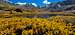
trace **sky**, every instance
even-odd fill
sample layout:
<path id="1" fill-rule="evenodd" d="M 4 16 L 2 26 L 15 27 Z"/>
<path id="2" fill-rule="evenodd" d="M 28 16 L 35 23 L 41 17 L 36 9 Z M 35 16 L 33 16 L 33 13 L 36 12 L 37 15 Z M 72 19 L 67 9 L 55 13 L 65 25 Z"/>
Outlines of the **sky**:
<path id="1" fill-rule="evenodd" d="M 11 3 L 23 5 L 27 3 L 30 3 L 35 6 L 39 6 L 37 5 L 41 6 L 45 4 L 50 4 L 52 2 L 64 1 L 62 0 L 6 0 Z"/>

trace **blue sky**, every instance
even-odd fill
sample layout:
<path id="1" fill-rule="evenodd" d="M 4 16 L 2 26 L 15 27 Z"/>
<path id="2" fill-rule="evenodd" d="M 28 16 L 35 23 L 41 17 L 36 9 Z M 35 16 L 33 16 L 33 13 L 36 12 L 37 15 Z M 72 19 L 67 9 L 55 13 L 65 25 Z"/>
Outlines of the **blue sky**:
<path id="1" fill-rule="evenodd" d="M 43 4 L 50 2 L 48 3 L 53 2 L 64 1 L 62 0 L 9 0 L 10 2 L 17 3 L 17 2 L 24 3 L 36 3 L 33 5 L 37 4 L 35 5 L 41 5 L 39 6 L 45 5 Z M 44 3 L 42 2 L 47 1 Z"/>

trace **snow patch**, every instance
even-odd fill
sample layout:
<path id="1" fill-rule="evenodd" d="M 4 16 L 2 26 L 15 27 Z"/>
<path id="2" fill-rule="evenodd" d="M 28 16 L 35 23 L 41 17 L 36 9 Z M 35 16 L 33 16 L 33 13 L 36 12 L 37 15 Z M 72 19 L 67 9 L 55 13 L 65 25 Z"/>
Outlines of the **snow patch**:
<path id="1" fill-rule="evenodd" d="M 22 3 L 21 2 L 18 2 L 14 4 L 24 5 L 28 4 L 26 2 Z"/>
<path id="2" fill-rule="evenodd" d="M 31 4 L 34 5 L 36 8 L 37 6 L 37 4 L 33 3 Z"/>
<path id="3" fill-rule="evenodd" d="M 47 1 L 49 0 L 44 0 L 43 3 L 46 4 L 50 4 L 52 3 Z"/>

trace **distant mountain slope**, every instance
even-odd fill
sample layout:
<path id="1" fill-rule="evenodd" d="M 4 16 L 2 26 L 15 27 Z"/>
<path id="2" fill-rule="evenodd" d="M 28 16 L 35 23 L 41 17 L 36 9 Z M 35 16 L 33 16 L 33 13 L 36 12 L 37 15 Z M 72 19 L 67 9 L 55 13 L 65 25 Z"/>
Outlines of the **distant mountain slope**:
<path id="1" fill-rule="evenodd" d="M 62 2 L 60 2 L 52 3 L 48 5 L 46 5 L 46 6 L 42 8 L 42 10 L 47 11 L 55 11 L 53 12 L 58 11 L 64 11 L 71 10 L 75 10 L 75 0 L 66 0 Z"/>
<path id="2" fill-rule="evenodd" d="M 36 11 L 40 10 L 42 12 L 56 12 L 69 11 L 75 11 L 75 0 L 66 0 L 61 2 L 57 2 L 45 5 L 44 7 L 35 7 L 35 6 L 31 4 L 21 5 L 17 5 L 12 3 L 12 4 L 8 2 L 1 0 L 0 1 L 0 10 L 6 10 L 15 9 L 28 10 L 33 11 L 31 10 Z"/>
<path id="3" fill-rule="evenodd" d="M 1 0 L 0 1 L 0 10 L 2 7 L 3 11 L 5 9 L 9 9 L 14 8 L 14 5 L 8 2 Z"/>

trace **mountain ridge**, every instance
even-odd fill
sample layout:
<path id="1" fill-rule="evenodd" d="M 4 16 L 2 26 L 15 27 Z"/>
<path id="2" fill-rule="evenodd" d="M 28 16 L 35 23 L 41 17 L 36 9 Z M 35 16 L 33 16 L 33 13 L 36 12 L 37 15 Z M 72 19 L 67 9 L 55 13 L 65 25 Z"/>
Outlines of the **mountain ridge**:
<path id="1" fill-rule="evenodd" d="M 26 9 L 29 10 L 31 9 L 31 11 L 34 7 L 35 10 L 36 8 L 39 9 L 41 11 L 45 11 L 52 12 L 56 12 L 57 10 L 57 12 L 61 11 L 59 12 L 64 11 L 68 11 L 68 8 L 71 12 L 71 10 L 75 10 L 75 5 L 74 7 L 75 3 L 73 0 L 68 0 L 70 1 L 67 0 L 65 1 L 59 2 L 48 4 L 47 4 L 43 7 L 38 6 L 36 7 L 34 5 L 30 4 L 22 5 L 12 4 L 8 2 L 3 1 L 2 3 L 5 3 L 4 6 L 6 5 L 9 5 L 10 9 L 13 5 L 15 8 L 23 9 L 26 10 Z M 0 1 L 1 1 L 2 0 L 0 0 Z M 68 2 L 68 3 L 67 4 L 67 2 Z M 7 6 L 7 7 L 8 7 L 9 6 Z"/>

